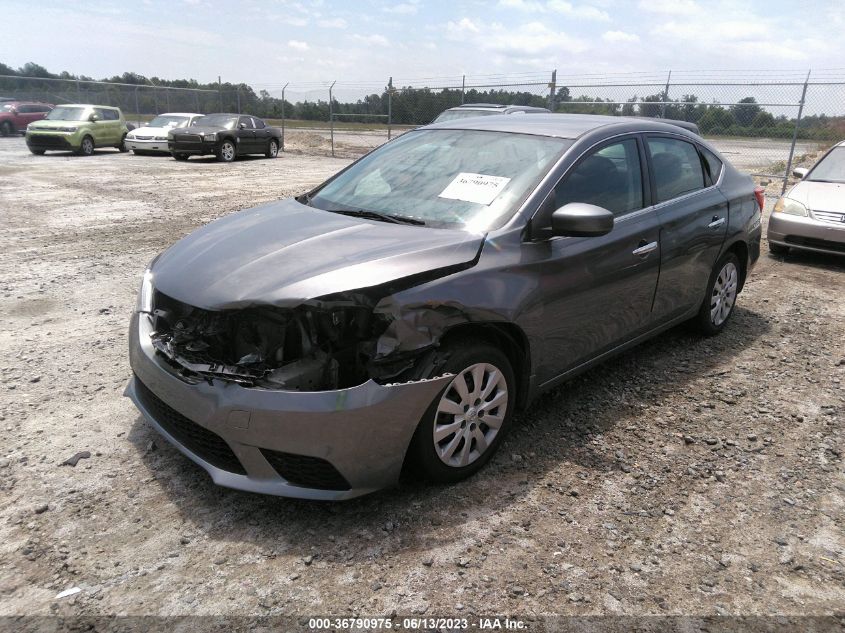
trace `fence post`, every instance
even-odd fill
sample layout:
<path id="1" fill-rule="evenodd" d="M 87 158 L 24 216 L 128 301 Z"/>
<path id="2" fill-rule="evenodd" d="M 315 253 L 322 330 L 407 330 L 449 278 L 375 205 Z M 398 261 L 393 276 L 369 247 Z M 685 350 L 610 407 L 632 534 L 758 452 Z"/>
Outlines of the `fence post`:
<path id="1" fill-rule="evenodd" d="M 241 114 L 241 106 L 240 91 L 240 87 L 238 86 L 236 90 L 237 100 L 237 110 L 238 114 Z"/>
<path id="2" fill-rule="evenodd" d="M 282 87 L 282 92 L 281 131 L 281 149 L 284 153 L 285 141 L 285 91 L 290 82 L 288 82 Z"/>
<path id="3" fill-rule="evenodd" d="M 218 77 L 218 87 L 219 107 L 219 111 L 222 112 L 223 111 L 222 88 L 222 82 L 220 74 Z"/>
<path id="4" fill-rule="evenodd" d="M 167 108 L 168 112 L 171 111 L 169 88 L 165 89 L 166 96 L 166 100 Z"/>
<path id="5" fill-rule="evenodd" d="M 392 75 L 389 79 L 387 92 L 388 96 L 388 140 L 390 140 L 392 135 L 392 98 L 393 88 Z"/>
<path id="6" fill-rule="evenodd" d="M 465 101 L 465 73 L 462 77 L 461 98 L 461 105 L 463 105 Z"/>
<path id="7" fill-rule="evenodd" d="M 154 111 L 157 116 L 159 112 L 157 96 L 157 92 L 155 86 L 153 86 L 152 91 L 153 89 L 154 107 Z"/>
<path id="8" fill-rule="evenodd" d="M 549 108 L 553 113 L 555 110 L 556 82 L 556 69 L 552 71 L 551 81 L 549 84 L 550 92 L 548 102 Z"/>
<path id="9" fill-rule="evenodd" d="M 78 79 L 76 79 L 76 86 L 77 96 L 78 102 L 82 102 L 80 86 L 80 83 Z"/>
<path id="10" fill-rule="evenodd" d="M 798 132 L 802 118 L 803 112 L 808 86 L 811 71 L 809 69 L 803 85 L 801 98 L 799 103 L 799 107 L 788 158 L 786 169 L 784 174 L 781 195 L 784 195 L 786 189 L 789 176 L 791 172 Z"/>
<path id="11" fill-rule="evenodd" d="M 334 129 L 333 106 L 333 100 L 332 91 L 335 84 L 336 80 L 332 82 L 329 88 L 329 104 L 330 124 L 331 146 L 331 154 L 333 158 L 335 156 L 334 139 Z"/>
<path id="12" fill-rule="evenodd" d="M 138 123 L 138 127 L 141 127 L 141 118 L 139 105 L 138 92 L 138 87 L 136 86 L 134 91 L 135 103 L 136 115 Z"/>
<path id="13" fill-rule="evenodd" d="M 666 107 L 666 103 L 668 100 L 668 98 L 670 83 L 672 70 L 669 70 L 665 87 L 662 100 L 661 109 L 661 118 L 665 118 Z"/>
<path id="14" fill-rule="evenodd" d="M 199 107 L 200 109 L 199 102 L 199 95 L 198 91 L 194 91 L 195 101 L 196 111 L 194 112 L 199 113 Z"/>

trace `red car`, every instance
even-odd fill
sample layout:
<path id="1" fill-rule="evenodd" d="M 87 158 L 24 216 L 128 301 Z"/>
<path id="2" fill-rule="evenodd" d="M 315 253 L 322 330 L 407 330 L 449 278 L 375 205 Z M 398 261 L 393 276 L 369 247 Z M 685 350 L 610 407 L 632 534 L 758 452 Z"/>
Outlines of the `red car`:
<path id="1" fill-rule="evenodd" d="M 17 133 L 24 134 L 28 124 L 34 121 L 44 119 L 54 106 L 51 104 L 32 102 L 13 101 L 0 104 L 0 135 L 7 136 Z"/>

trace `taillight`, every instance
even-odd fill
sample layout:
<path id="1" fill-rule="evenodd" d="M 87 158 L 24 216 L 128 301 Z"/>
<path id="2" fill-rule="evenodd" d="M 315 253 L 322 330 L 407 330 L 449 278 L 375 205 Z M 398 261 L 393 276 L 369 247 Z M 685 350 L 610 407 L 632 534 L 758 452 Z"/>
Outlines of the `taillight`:
<path id="1" fill-rule="evenodd" d="M 761 186 L 757 186 L 754 191 L 755 197 L 761 212 L 763 211 L 765 203 L 765 189 Z"/>

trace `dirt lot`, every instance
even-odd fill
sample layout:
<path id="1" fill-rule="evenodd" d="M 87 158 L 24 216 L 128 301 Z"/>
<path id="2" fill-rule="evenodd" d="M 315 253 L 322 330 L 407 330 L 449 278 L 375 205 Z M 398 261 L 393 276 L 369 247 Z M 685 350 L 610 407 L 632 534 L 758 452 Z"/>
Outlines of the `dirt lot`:
<path id="1" fill-rule="evenodd" d="M 30 155 L 21 139 L 0 138 L 0 261 L 5 272 L 0 289 L 0 615 L 29 614 L 457 615 L 516 614 L 529 618 L 549 614 L 828 614 L 845 612 L 845 432 L 845 260 L 812 255 L 762 256 L 739 302 L 734 320 L 721 336 L 704 341 L 680 327 L 548 394 L 522 415 L 496 459 L 475 478 L 458 486 L 436 487 L 414 484 L 343 504 L 317 504 L 223 490 L 152 431 L 122 393 L 129 375 L 125 332 L 140 274 L 154 254 L 200 225 L 238 209 L 303 191 L 346 164 L 346 160 L 293 154 L 226 165 L 203 159 L 182 163 L 103 150 L 90 158 Z M 60 464 L 82 450 L 91 452 L 74 467 Z M 56 600 L 58 593 L 77 586 L 81 592 Z"/>

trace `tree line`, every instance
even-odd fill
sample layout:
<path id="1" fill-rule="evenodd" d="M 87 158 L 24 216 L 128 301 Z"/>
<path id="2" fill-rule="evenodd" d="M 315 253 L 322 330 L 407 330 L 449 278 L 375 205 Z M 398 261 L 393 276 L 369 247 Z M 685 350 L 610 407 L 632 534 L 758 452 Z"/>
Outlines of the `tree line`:
<path id="1" fill-rule="evenodd" d="M 748 96 L 729 106 L 703 102 L 694 93 L 664 103 L 664 94 L 633 95 L 623 103 L 588 95 L 573 96 L 567 86 L 557 88 L 552 102 L 549 95 L 501 88 L 437 89 L 405 87 L 391 87 L 353 101 L 323 100 L 292 102 L 273 96 L 265 90 L 256 91 L 245 83 L 202 83 L 192 79 L 170 80 L 128 72 L 101 80 L 102 84 L 89 84 L 94 78 L 62 72 L 55 75 L 36 63 L 28 63 L 16 70 L 0 62 L 0 75 L 10 75 L 0 78 L 0 96 L 45 101 L 54 103 L 89 102 L 120 106 L 126 114 L 152 114 L 168 111 L 241 111 L 272 119 L 285 118 L 327 122 L 331 113 L 342 115 L 341 120 L 371 123 L 385 123 L 384 115 L 390 114 L 391 123 L 399 125 L 419 125 L 429 123 L 443 110 L 465 103 L 492 103 L 552 107 L 558 112 L 671 118 L 696 123 L 705 135 L 791 138 L 795 127 L 795 117 L 776 116 L 762 107 L 754 96 Z M 803 116 L 798 136 L 804 139 L 833 140 L 845 137 L 845 117 L 821 115 Z M 33 78 L 61 80 L 39 81 Z"/>

